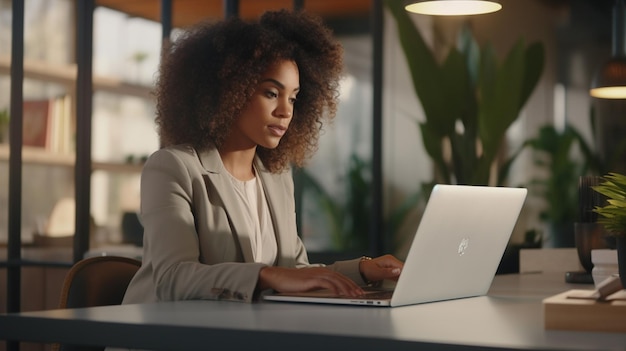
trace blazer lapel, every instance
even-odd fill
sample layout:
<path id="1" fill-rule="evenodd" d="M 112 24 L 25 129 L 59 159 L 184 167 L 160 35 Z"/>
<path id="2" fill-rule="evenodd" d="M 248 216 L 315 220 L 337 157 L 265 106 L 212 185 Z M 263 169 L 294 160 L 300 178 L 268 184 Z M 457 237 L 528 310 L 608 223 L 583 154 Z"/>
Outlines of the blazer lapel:
<path id="1" fill-rule="evenodd" d="M 246 262 L 254 262 L 250 233 L 246 229 L 243 223 L 245 223 L 245 218 L 239 206 L 236 194 L 225 168 L 224 167 L 218 152 L 215 148 L 198 153 L 200 160 L 207 172 L 204 176 L 206 186 L 210 196 L 215 195 L 208 185 L 212 183 L 217 194 L 222 200 L 226 212 L 230 219 L 230 223 L 239 242 L 244 260 Z"/>

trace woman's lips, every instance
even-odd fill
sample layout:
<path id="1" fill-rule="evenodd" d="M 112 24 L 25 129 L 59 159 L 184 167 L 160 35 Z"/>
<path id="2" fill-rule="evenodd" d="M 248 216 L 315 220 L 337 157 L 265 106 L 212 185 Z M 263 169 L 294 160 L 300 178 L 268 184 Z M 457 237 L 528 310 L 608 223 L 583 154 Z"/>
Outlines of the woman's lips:
<path id="1" fill-rule="evenodd" d="M 282 137 L 285 133 L 287 129 L 288 128 L 278 125 L 270 125 L 268 128 L 273 135 L 280 137 Z"/>

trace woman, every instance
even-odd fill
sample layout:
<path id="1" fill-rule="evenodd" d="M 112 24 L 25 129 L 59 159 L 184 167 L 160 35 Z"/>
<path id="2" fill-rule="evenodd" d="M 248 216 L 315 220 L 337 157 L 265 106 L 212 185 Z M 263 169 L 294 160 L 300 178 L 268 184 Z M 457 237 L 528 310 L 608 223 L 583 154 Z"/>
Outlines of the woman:
<path id="1" fill-rule="evenodd" d="M 319 132 L 324 118 L 332 119 L 335 115 L 342 64 L 342 49 L 317 17 L 284 11 L 265 13 L 258 22 L 246 22 L 236 19 L 211 24 L 204 23 L 189 30 L 172 45 L 161 66 L 157 89 L 157 124 L 163 148 L 152 155 L 144 166 L 141 183 L 141 218 L 144 228 L 144 250 L 142 266 L 132 281 L 125 295 L 124 303 L 193 299 L 224 299 L 250 302 L 262 291 L 268 289 L 284 292 L 298 292 L 321 288 L 330 289 L 341 295 L 355 296 L 363 293 L 361 286 L 370 282 L 397 278 L 403 264 L 392 256 L 344 261 L 327 266 L 309 264 L 305 249 L 296 232 L 295 207 L 290 165 L 302 166 L 316 149 Z"/>

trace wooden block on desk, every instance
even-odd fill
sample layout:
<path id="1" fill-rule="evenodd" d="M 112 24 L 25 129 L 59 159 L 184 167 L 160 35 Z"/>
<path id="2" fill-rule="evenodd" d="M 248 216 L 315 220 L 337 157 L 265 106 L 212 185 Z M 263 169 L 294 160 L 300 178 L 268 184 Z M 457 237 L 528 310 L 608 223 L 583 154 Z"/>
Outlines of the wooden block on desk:
<path id="1" fill-rule="evenodd" d="M 584 294 L 590 292 L 586 290 L 570 290 L 543 300 L 544 320 L 544 325 L 545 329 L 603 332 L 626 332 L 626 290 L 623 290 L 609 297 L 619 296 L 619 299 L 613 299 L 605 302 L 601 302 L 591 299 L 572 298 L 567 296 L 572 296 Z"/>

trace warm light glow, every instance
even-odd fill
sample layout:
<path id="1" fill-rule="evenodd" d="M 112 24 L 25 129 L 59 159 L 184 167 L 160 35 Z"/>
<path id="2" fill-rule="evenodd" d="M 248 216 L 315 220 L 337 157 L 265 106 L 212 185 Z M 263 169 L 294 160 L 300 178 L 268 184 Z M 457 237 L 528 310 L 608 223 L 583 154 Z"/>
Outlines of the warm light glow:
<path id="1" fill-rule="evenodd" d="M 499 3 L 491 1 L 475 0 L 435 0 L 431 1 L 425 1 L 419 2 L 405 6 L 405 9 L 410 12 L 428 15 L 455 16 L 466 15 L 475 15 L 495 12 L 501 9 L 502 7 Z"/>
<path id="2" fill-rule="evenodd" d="M 626 99 L 626 86 L 614 86 L 612 87 L 603 87 L 595 88 L 590 90 L 590 95 L 597 98 L 612 99 Z"/>
<path id="3" fill-rule="evenodd" d="M 590 95 L 594 97 L 608 99 L 626 99 L 626 57 L 620 55 L 612 57 L 602 65 L 595 75 L 591 85 Z"/>
<path id="4" fill-rule="evenodd" d="M 611 58 L 603 64 L 593 78 L 590 91 L 592 97 L 607 99 L 626 99 L 626 36 L 626 5 L 623 0 L 616 0 L 612 12 L 613 16 L 612 23 L 612 43 Z"/>

